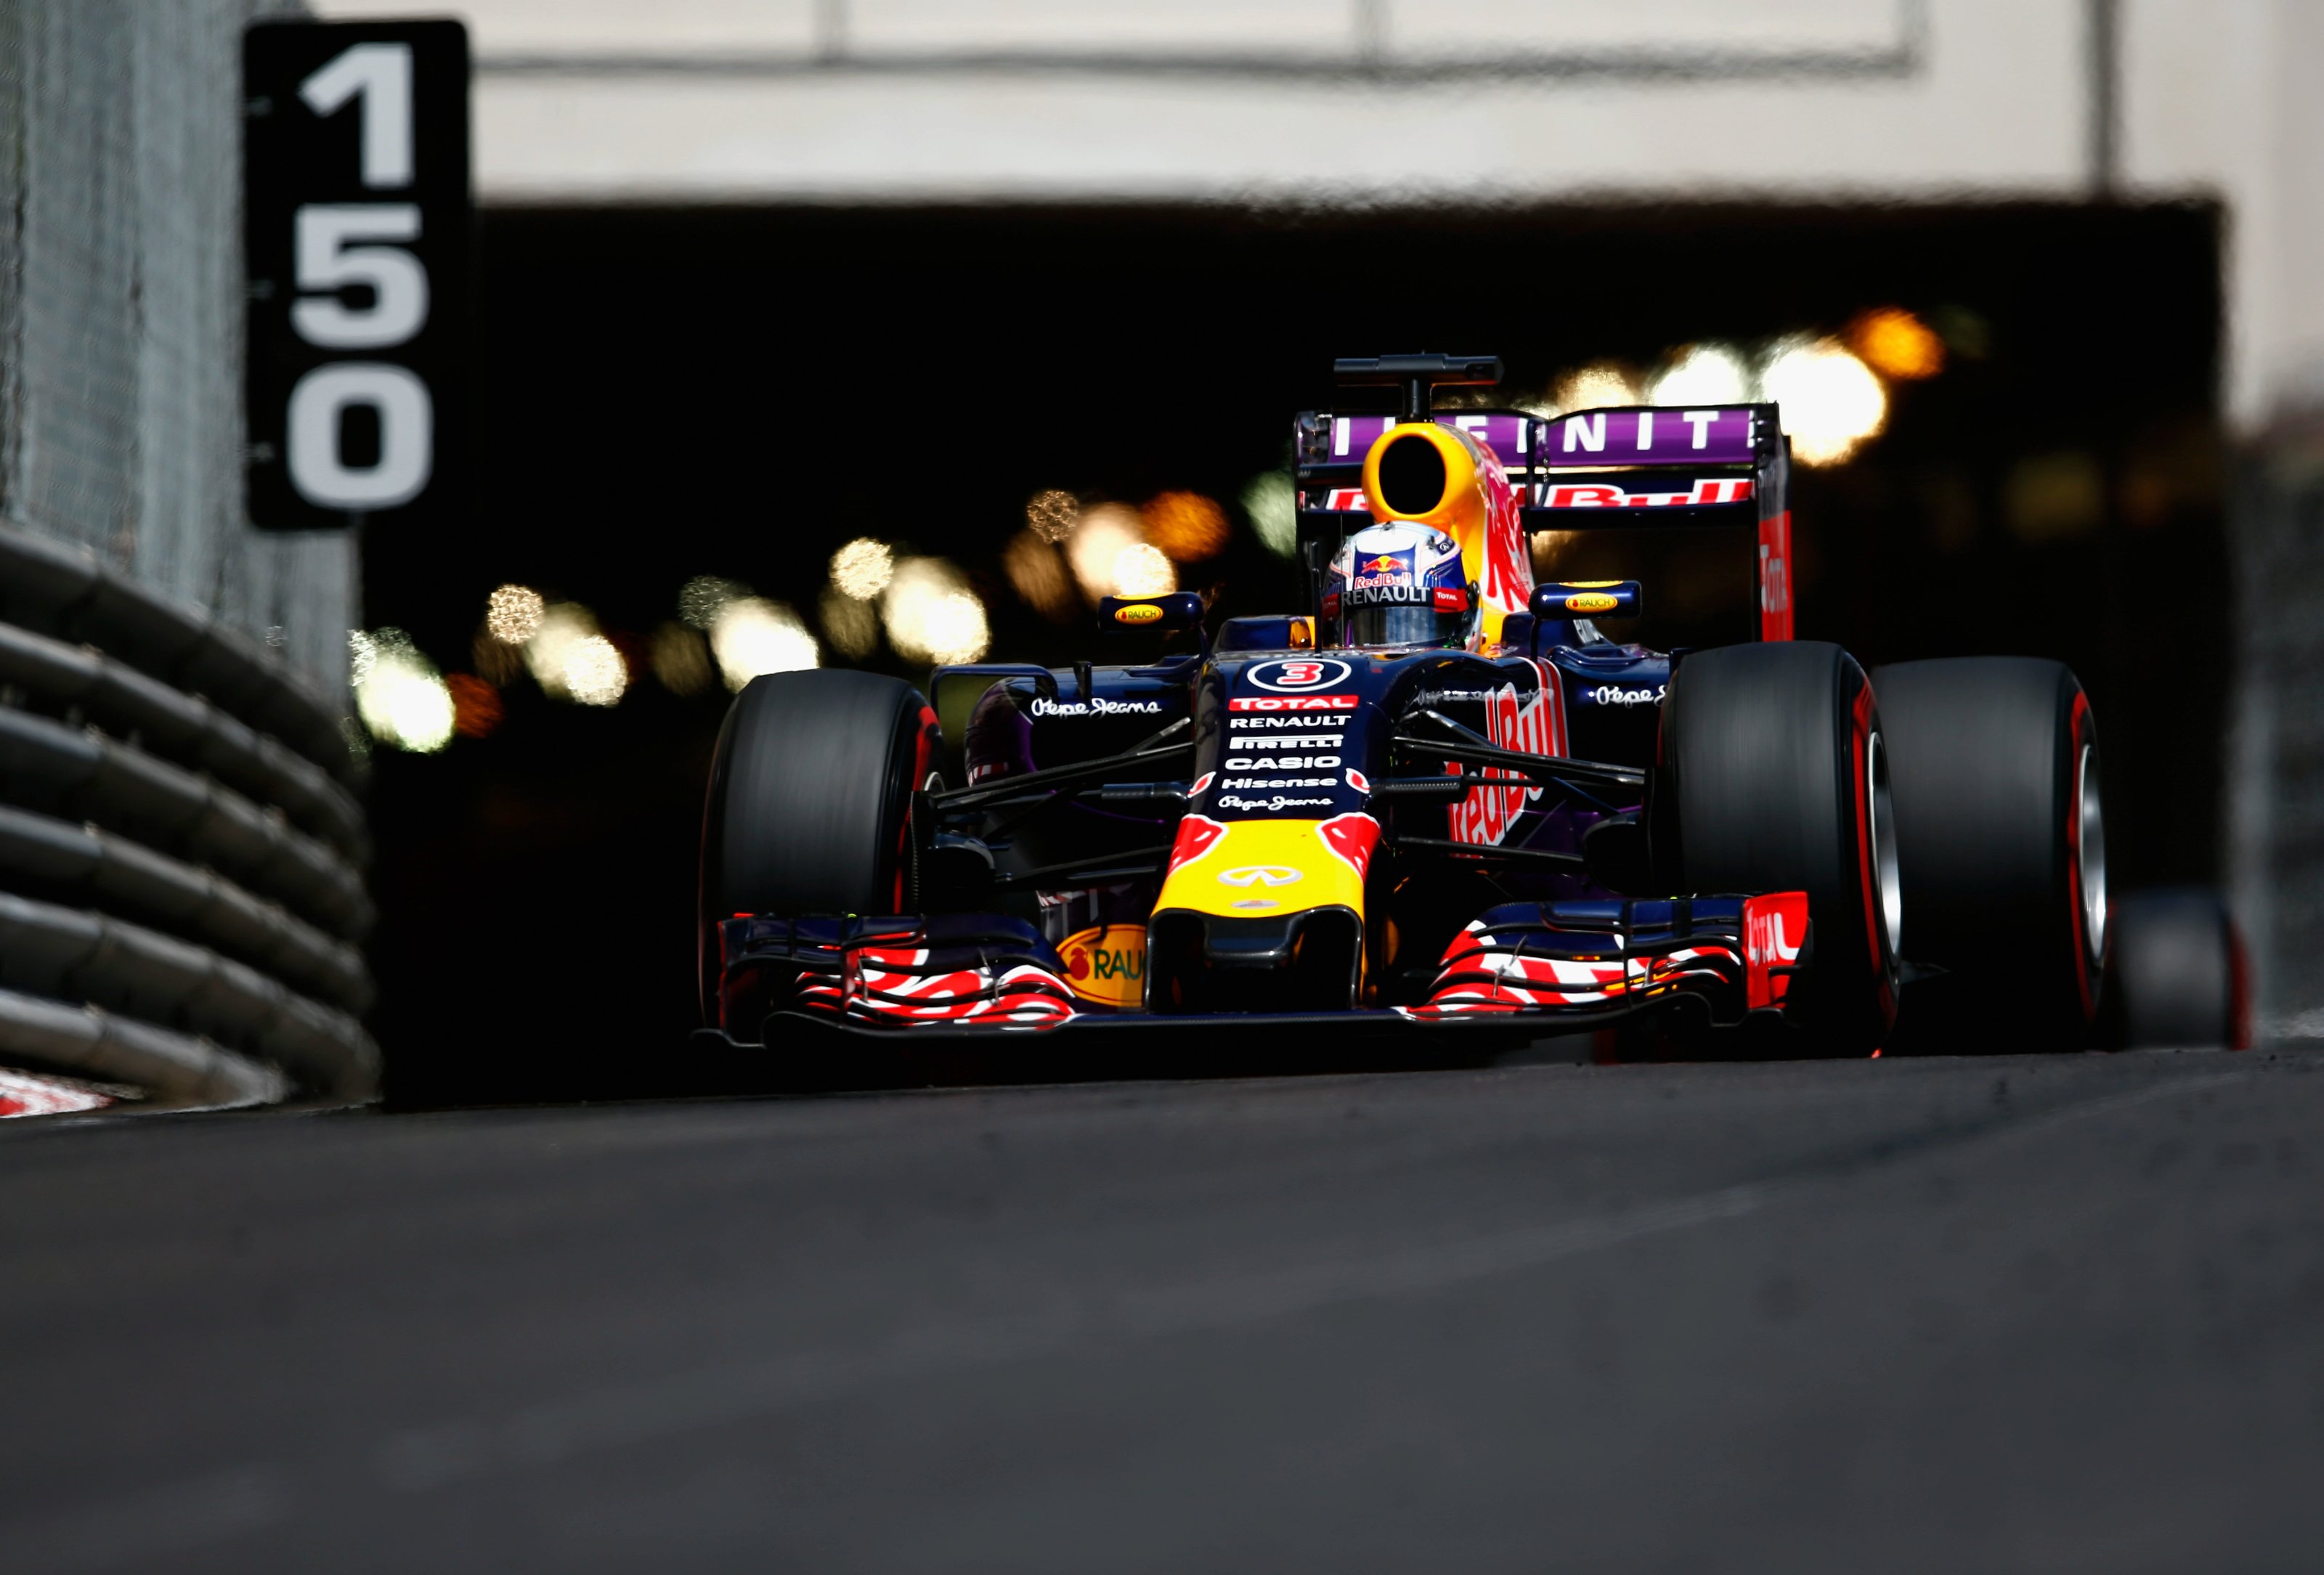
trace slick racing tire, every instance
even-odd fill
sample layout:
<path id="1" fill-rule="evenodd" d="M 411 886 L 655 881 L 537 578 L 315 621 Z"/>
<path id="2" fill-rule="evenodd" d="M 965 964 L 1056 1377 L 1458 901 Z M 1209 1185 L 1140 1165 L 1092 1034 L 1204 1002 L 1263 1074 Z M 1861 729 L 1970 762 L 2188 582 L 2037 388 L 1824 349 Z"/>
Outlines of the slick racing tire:
<path id="1" fill-rule="evenodd" d="M 2247 971 L 2240 936 L 2220 895 L 2209 889 L 2191 888 L 2142 893 L 2117 900 L 2112 921 L 2107 1041 L 2126 1048 L 2247 1048 L 2251 1041 Z"/>
<path id="2" fill-rule="evenodd" d="M 735 914 L 892 914 L 909 910 L 915 895 L 910 806 L 931 775 L 936 722 L 918 691 L 899 679 L 855 670 L 811 669 L 760 676 L 751 681 L 732 705 L 717 741 L 706 803 L 700 860 L 698 936 L 705 1021 L 715 1022 L 719 966 L 715 925 Z"/>
<path id="3" fill-rule="evenodd" d="M 1902 944 L 1912 965 L 1942 970 L 1908 986 L 1904 1047 L 1956 1054 L 1978 1050 L 2077 1049 L 2089 1044 L 2105 982 L 2108 916 L 2098 730 L 2076 675 L 2053 660 L 1970 657 L 1883 666 L 1873 674 L 1888 735 L 1899 861 L 1912 914 Z"/>
<path id="4" fill-rule="evenodd" d="M 1789 990 L 1785 1017 L 1805 1031 L 1807 1048 L 1817 1054 L 1863 1055 L 1881 1047 L 1895 1021 L 1898 989 L 1896 939 L 1900 909 L 1881 715 L 1863 669 L 1836 644 L 1772 642 L 1699 650 L 1679 663 L 1664 705 L 1651 823 L 1656 865 L 1673 889 L 1698 895 L 1804 890 L 1809 899 L 1811 945 Z"/>

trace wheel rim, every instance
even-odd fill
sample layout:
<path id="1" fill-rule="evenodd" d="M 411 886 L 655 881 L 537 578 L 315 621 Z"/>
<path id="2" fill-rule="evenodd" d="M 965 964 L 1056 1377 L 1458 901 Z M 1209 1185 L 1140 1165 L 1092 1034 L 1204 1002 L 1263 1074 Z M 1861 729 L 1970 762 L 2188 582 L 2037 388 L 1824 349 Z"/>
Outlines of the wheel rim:
<path id="1" fill-rule="evenodd" d="M 1870 733 L 1866 752 L 1871 850 L 1879 919 L 1887 958 L 1899 955 L 1901 948 L 1902 896 L 1899 864 L 1895 843 L 1888 769 L 1881 734 Z"/>
<path id="2" fill-rule="evenodd" d="M 2090 963 L 2096 964 L 2103 959 L 2107 917 L 2106 852 L 2096 747 L 2085 744 L 2077 760 L 2076 785 L 2078 898 L 2081 905 L 2086 950 Z"/>

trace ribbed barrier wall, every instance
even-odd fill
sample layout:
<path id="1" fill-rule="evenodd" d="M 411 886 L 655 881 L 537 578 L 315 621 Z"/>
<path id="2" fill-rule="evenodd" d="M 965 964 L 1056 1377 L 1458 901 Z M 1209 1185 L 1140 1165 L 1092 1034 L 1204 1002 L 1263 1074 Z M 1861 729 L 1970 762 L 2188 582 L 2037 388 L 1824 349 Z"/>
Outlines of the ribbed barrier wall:
<path id="1" fill-rule="evenodd" d="M 2235 725 L 2226 781 L 2232 896 L 2255 964 L 2259 1031 L 2270 1038 L 2324 1039 L 2324 417 L 2282 422 L 2251 455 L 2239 479 L 2235 516 L 2238 576 L 2236 621 L 2240 651 L 2234 689 Z"/>
<path id="2" fill-rule="evenodd" d="M 374 916 L 362 878 L 368 852 L 357 770 L 345 737 L 347 630 L 358 621 L 357 558 L 350 533 L 263 534 L 248 522 L 244 484 L 240 37 L 254 17 L 299 10 L 293 0 L 0 0 L 0 1064 L 134 1085 L 168 1104 L 368 1097 L 378 1086 L 378 1054 L 360 1024 L 373 993 L 360 948 Z"/>
<path id="3" fill-rule="evenodd" d="M 88 549 L 0 526 L 0 1063 L 42 1065 L 141 1088 L 171 1103 L 240 1103 L 307 1095 L 362 1100 L 377 1092 L 379 1053 L 360 1023 L 373 990 L 359 948 L 374 917 L 361 874 L 370 852 L 357 790 L 362 778 L 336 709 L 251 640 L 108 569 Z"/>

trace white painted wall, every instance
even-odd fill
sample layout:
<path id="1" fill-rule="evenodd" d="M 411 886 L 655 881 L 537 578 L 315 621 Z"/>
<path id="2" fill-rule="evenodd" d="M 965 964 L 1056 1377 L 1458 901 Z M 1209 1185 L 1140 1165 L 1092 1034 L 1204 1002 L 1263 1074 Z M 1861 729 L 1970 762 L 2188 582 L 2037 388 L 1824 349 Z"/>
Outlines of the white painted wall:
<path id="1" fill-rule="evenodd" d="M 1966 197 L 2079 198 L 2094 186 L 2089 0 L 466 0 L 477 54 L 477 180 L 487 202 L 1183 200 L 1265 204 L 1700 197 L 1928 201 Z M 2218 195 L 2231 212 L 2229 412 L 2247 430 L 2291 405 L 2324 404 L 2324 192 L 2314 150 L 2324 146 L 2324 5 L 2318 0 L 2119 0 L 2119 189 L 2127 197 Z M 408 13 L 410 0 L 317 0 L 326 16 Z"/>

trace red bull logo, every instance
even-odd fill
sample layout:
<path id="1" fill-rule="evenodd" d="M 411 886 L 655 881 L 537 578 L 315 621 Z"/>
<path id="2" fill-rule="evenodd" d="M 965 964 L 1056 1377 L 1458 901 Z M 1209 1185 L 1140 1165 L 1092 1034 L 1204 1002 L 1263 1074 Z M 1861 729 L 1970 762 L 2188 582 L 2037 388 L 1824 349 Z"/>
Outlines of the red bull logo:
<path id="1" fill-rule="evenodd" d="M 1395 556 L 1382 555 L 1372 559 L 1361 561 L 1358 566 L 1359 569 L 1382 574 L 1400 572 L 1406 569 L 1406 566 L 1403 558 Z"/>
<path id="2" fill-rule="evenodd" d="M 1520 499 L 1517 491 L 1509 485 L 1499 460 L 1487 449 L 1480 469 L 1486 478 L 1489 506 L 1484 531 L 1481 598 L 1486 606 L 1503 615 L 1524 611 L 1534 583 L 1528 540 L 1522 520 Z M 1499 639 L 1499 620 L 1489 619 L 1486 631 L 1488 639 Z"/>
<path id="3" fill-rule="evenodd" d="M 1567 746 L 1562 693 L 1556 677 L 1534 663 L 1540 685 L 1531 700 L 1521 707 L 1515 685 L 1503 685 L 1487 703 L 1487 733 L 1492 743 L 1499 747 L 1536 754 L 1563 755 Z M 1449 813 L 1452 840 L 1480 845 L 1499 845 L 1508 834 L 1528 801 L 1541 797 L 1542 788 L 1521 785 L 1509 788 L 1476 788 Z M 1510 777 L 1505 769 L 1489 767 L 1481 773 L 1489 778 Z M 1456 773 L 1465 769 L 1454 762 L 1447 769 Z"/>

